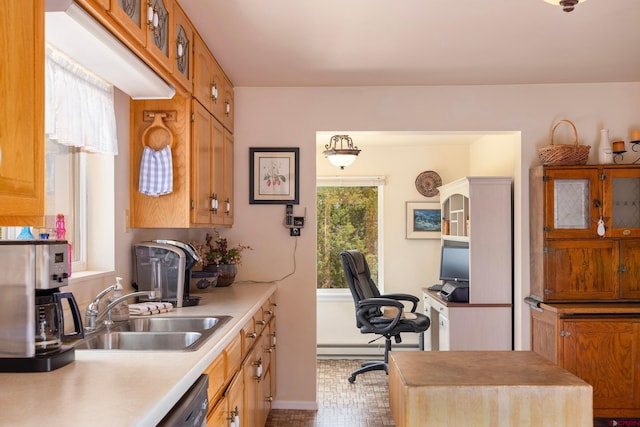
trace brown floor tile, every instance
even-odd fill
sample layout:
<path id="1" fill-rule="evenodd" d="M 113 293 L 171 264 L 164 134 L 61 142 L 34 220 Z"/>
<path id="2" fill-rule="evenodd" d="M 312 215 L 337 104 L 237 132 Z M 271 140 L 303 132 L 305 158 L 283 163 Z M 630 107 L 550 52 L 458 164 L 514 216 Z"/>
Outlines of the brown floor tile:
<path id="1" fill-rule="evenodd" d="M 351 372 L 360 366 L 361 361 L 355 360 L 340 360 L 318 359 L 317 364 L 318 370 L 317 383 L 318 389 L 317 393 L 318 411 L 290 410 L 271 410 L 265 427 L 395 427 L 390 411 L 388 399 L 388 377 L 384 371 L 368 372 L 358 376 L 354 384 L 348 382 L 348 378 Z"/>

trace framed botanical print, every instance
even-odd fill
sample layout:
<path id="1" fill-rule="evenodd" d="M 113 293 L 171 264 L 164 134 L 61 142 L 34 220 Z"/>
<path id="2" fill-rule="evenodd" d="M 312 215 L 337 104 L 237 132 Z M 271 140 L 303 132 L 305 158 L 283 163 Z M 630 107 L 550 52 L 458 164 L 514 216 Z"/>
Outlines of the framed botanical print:
<path id="1" fill-rule="evenodd" d="M 299 204 L 299 148 L 276 147 L 272 148 L 258 148 L 250 147 L 250 204 Z"/>

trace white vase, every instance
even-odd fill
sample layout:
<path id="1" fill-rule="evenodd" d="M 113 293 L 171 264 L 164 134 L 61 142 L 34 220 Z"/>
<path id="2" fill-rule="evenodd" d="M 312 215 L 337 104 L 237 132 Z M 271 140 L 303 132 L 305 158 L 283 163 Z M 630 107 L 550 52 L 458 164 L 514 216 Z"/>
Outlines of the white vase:
<path id="1" fill-rule="evenodd" d="M 609 129 L 601 129 L 601 135 L 600 140 L 598 148 L 598 160 L 599 164 L 609 164 L 613 163 L 613 158 L 612 147 L 609 138 Z"/>

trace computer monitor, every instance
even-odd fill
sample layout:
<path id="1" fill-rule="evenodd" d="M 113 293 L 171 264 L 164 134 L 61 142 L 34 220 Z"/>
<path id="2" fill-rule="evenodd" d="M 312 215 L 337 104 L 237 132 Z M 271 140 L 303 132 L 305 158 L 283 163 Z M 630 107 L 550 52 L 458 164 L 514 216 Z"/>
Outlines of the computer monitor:
<path id="1" fill-rule="evenodd" d="M 469 282 L 469 248 L 460 246 L 443 246 L 441 252 L 440 279 L 444 282 Z"/>

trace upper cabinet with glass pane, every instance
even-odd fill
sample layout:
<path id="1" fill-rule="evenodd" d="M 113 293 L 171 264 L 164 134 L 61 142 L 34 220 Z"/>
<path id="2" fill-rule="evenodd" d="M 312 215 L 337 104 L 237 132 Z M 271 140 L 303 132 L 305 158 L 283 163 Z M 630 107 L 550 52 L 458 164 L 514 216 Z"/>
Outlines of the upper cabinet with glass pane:
<path id="1" fill-rule="evenodd" d="M 171 62 L 172 46 L 170 34 L 173 23 L 173 0 L 111 0 L 109 13 L 124 30 L 139 43 L 168 71 L 172 71 Z"/>
<path id="2" fill-rule="evenodd" d="M 640 237 L 640 166 L 630 165 L 590 165 L 567 167 L 542 167 L 534 169 L 532 176 L 532 198 L 540 197 L 544 205 L 540 211 L 544 217 L 542 226 L 545 238 L 583 238 L 606 237 Z"/>
<path id="3" fill-rule="evenodd" d="M 588 165 L 586 166 L 536 167 L 531 170 L 530 186 L 531 297 L 546 302 L 640 300 L 640 270 L 636 267 L 640 258 L 640 165 Z"/>

